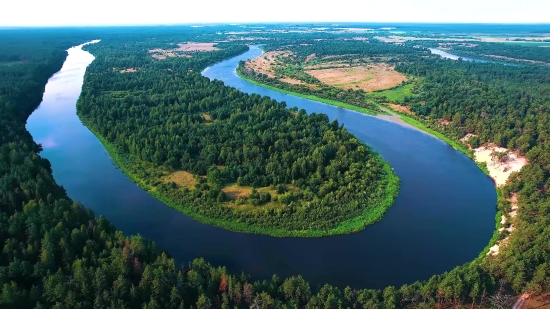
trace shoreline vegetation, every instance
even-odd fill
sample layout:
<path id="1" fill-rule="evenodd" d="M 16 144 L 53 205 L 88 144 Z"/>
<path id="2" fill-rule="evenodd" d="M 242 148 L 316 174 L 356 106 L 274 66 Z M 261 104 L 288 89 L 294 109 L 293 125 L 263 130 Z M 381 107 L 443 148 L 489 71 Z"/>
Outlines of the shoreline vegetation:
<path id="1" fill-rule="evenodd" d="M 313 95 L 304 94 L 279 88 L 263 83 L 256 81 L 245 76 L 237 69 L 236 74 L 241 78 L 252 84 L 268 89 L 302 98 L 320 102 L 326 104 L 338 107 L 347 109 L 373 116 L 380 114 L 379 112 L 364 107 L 360 107 L 352 104 L 330 99 L 323 98 Z"/>

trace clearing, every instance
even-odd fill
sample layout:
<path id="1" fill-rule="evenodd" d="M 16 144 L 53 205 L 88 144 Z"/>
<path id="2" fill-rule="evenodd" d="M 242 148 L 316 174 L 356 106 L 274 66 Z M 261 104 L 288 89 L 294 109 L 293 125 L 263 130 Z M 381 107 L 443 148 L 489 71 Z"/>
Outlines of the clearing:
<path id="1" fill-rule="evenodd" d="M 177 184 L 180 187 L 185 187 L 190 189 L 194 189 L 195 187 L 196 182 L 197 182 L 194 176 L 190 173 L 186 171 L 178 171 L 166 176 L 164 176 L 160 179 L 165 183 L 169 183 L 172 182 Z"/>
<path id="2" fill-rule="evenodd" d="M 416 114 L 409 109 L 412 107 L 397 104 L 389 103 L 384 103 L 384 105 L 385 105 L 396 111 L 411 115 L 412 115 Z"/>
<path id="3" fill-rule="evenodd" d="M 276 78 L 274 67 L 284 66 L 284 58 L 291 56 L 293 52 L 287 51 L 271 51 L 266 53 L 265 53 L 258 57 L 245 63 L 245 68 L 254 70 L 254 72 L 264 74 L 271 78 Z M 290 84 L 301 85 L 309 85 L 309 84 L 294 78 L 289 77 L 279 78 L 280 81 L 285 82 Z"/>
<path id="4" fill-rule="evenodd" d="M 120 70 L 120 73 L 133 73 L 138 71 L 140 69 L 138 68 L 128 68 L 126 69 Z"/>
<path id="5" fill-rule="evenodd" d="M 245 63 L 245 68 L 249 69 L 253 69 L 257 73 L 264 74 L 271 78 L 275 78 L 275 74 L 273 68 L 274 65 L 278 62 L 278 58 L 282 57 L 286 57 L 292 54 L 290 51 L 272 51 L 265 53 L 258 57 L 254 59 L 250 60 Z"/>
<path id="6" fill-rule="evenodd" d="M 152 57 L 160 60 L 165 59 L 168 57 L 184 57 L 189 58 L 191 57 L 190 53 L 195 52 L 206 52 L 219 50 L 219 48 L 213 46 L 218 43 L 197 43 L 189 42 L 184 44 L 182 43 L 177 44 L 178 48 L 170 49 L 166 49 L 156 48 L 148 51 Z"/>
<path id="7" fill-rule="evenodd" d="M 367 92 L 372 92 L 395 87 L 399 85 L 403 82 L 407 81 L 407 77 L 403 74 L 395 71 L 393 66 L 385 63 L 369 63 L 360 66 L 348 67 L 341 67 L 321 69 L 307 70 L 306 72 L 317 79 L 326 84 L 343 89 L 362 89 Z"/>

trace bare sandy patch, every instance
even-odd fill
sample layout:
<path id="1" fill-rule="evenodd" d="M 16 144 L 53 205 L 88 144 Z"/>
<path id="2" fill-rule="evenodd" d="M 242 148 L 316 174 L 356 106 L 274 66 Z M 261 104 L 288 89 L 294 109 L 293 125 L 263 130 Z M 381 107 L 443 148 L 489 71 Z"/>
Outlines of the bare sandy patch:
<path id="1" fill-rule="evenodd" d="M 517 201 L 518 193 L 513 193 L 511 198 L 506 198 L 511 204 L 511 212 L 508 213 L 508 215 L 511 219 L 513 223 L 508 227 L 503 227 L 498 230 L 501 234 L 506 230 L 509 234 L 506 238 L 498 242 L 493 246 L 489 248 L 489 252 L 485 255 L 490 255 L 495 256 L 499 254 L 501 248 L 508 244 L 510 235 L 515 229 L 514 221 L 517 216 L 518 208 L 518 199 Z M 503 215 L 501 217 L 501 225 L 507 224 L 507 216 Z"/>
<path id="2" fill-rule="evenodd" d="M 148 51 L 153 58 L 161 60 L 165 59 L 168 57 L 180 57 L 191 58 L 190 53 L 197 52 L 206 52 L 218 50 L 220 49 L 214 46 L 217 43 L 196 43 L 190 42 L 185 44 L 181 43 L 177 44 L 178 48 L 170 49 L 164 49 L 158 48 L 152 49 Z M 170 43 L 170 45 L 174 45 L 174 43 Z"/>
<path id="3" fill-rule="evenodd" d="M 306 72 L 317 79 L 326 84 L 343 89 L 362 89 L 367 92 L 377 91 L 392 88 L 399 85 L 403 82 L 407 80 L 406 76 L 394 70 L 394 67 L 385 63 L 371 63 L 363 65 L 345 68 L 335 68 L 325 69 L 307 70 Z"/>
<path id="4" fill-rule="evenodd" d="M 309 55 L 308 55 L 305 60 L 304 62 L 305 64 L 307 63 L 316 57 L 316 54 L 314 53 Z"/>
<path id="5" fill-rule="evenodd" d="M 233 184 L 222 188 L 222 190 L 226 195 L 228 198 L 232 199 L 243 198 L 247 198 L 251 193 L 252 195 L 252 187 L 242 186 L 240 186 L 236 184 Z"/>
<path id="6" fill-rule="evenodd" d="M 498 255 L 500 251 L 500 247 L 499 244 L 497 244 L 493 245 L 493 246 L 489 248 L 489 252 L 485 255 L 490 255 L 494 256 Z"/>
<path id="7" fill-rule="evenodd" d="M 466 143 L 471 139 L 469 138 L 476 137 L 478 136 L 476 134 L 468 133 L 464 136 L 464 137 L 460 139 L 461 142 Z"/>
<path id="8" fill-rule="evenodd" d="M 438 123 L 441 125 L 447 126 L 451 124 L 452 122 L 450 120 L 444 119 L 438 119 Z"/>
<path id="9" fill-rule="evenodd" d="M 181 44 L 182 43 L 178 44 L 177 43 L 178 47 L 176 50 L 186 52 L 195 52 L 199 51 L 203 52 L 221 50 L 213 45 L 217 44 L 215 43 L 201 43 L 187 42 L 189 43 Z"/>
<path id="10" fill-rule="evenodd" d="M 287 77 L 279 79 L 280 81 L 291 84 L 300 85 L 307 84 L 302 81 L 295 79 Z"/>
<path id="11" fill-rule="evenodd" d="M 150 50 L 149 53 L 152 53 L 152 57 L 156 59 L 161 60 L 165 59 L 169 57 L 178 57 L 191 58 L 191 55 L 178 53 L 173 51 L 174 50 L 166 50 L 157 49 L 153 50 Z"/>
<path id="12" fill-rule="evenodd" d="M 479 162 L 486 162 L 490 175 L 496 183 L 497 187 L 505 184 L 511 173 L 518 171 L 528 163 L 526 158 L 517 153 L 504 148 L 493 145 L 487 145 L 489 146 L 484 146 L 474 149 L 475 160 Z M 500 152 L 501 158 L 497 158 Z"/>
<path id="13" fill-rule="evenodd" d="M 138 71 L 140 69 L 138 68 L 128 68 L 126 69 L 120 70 L 120 73 L 133 73 Z"/>
<path id="14" fill-rule="evenodd" d="M 245 63 L 245 68 L 254 70 L 257 74 L 258 73 L 264 74 L 271 78 L 276 78 L 273 70 L 273 66 L 276 62 L 279 57 L 285 57 L 293 54 L 289 51 L 271 51 L 266 53 L 265 53 L 258 57 Z"/>
<path id="15" fill-rule="evenodd" d="M 387 106 L 399 112 L 401 112 L 407 114 L 414 115 L 415 113 L 410 110 L 411 107 L 409 106 L 405 106 L 397 104 L 389 103 L 383 103 Z"/>
<path id="16" fill-rule="evenodd" d="M 178 171 L 163 177 L 160 179 L 165 183 L 175 182 L 177 185 L 181 187 L 185 187 L 190 189 L 194 189 L 196 182 L 196 180 L 194 176 L 190 173 L 186 171 Z"/>

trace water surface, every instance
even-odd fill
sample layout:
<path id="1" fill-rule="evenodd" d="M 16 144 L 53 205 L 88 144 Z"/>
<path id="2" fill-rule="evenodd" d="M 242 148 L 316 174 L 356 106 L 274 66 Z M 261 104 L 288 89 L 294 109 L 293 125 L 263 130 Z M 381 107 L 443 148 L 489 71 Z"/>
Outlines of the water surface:
<path id="1" fill-rule="evenodd" d="M 490 61 L 466 57 L 458 56 L 439 49 L 433 48 L 429 48 L 432 54 L 436 54 L 444 58 L 455 60 L 461 59 L 465 61 L 469 61 L 483 63 L 489 63 Z"/>
<path id="2" fill-rule="evenodd" d="M 380 288 L 414 282 L 451 269 L 475 258 L 488 242 L 493 232 L 496 198 L 493 183 L 466 156 L 440 141 L 416 130 L 347 110 L 283 94 L 252 85 L 239 78 L 234 74 L 238 61 L 258 56 L 262 52 L 255 48 L 244 54 L 213 66 L 205 71 L 206 76 L 219 79 L 246 92 L 267 95 L 311 112 L 324 113 L 332 119 L 336 118 L 361 140 L 370 145 L 388 161 L 401 179 L 401 189 L 395 204 L 380 222 L 356 234 L 314 239 L 283 238 L 235 233 L 197 222 L 165 205 L 138 187 L 117 169 L 99 141 L 80 121 L 76 115 L 76 102 L 80 92 L 86 67 L 95 57 L 77 47 L 69 49 L 69 55 L 62 69 L 48 81 L 42 103 L 28 120 L 27 127 L 37 142 L 42 143 L 44 150 L 41 155 L 50 160 L 56 181 L 66 189 L 69 196 L 95 211 L 96 215 L 103 215 L 127 234 L 139 233 L 155 241 L 160 248 L 167 250 L 181 265 L 200 256 L 215 265 L 226 265 L 231 272 L 250 274 L 253 279 L 268 279 L 275 273 L 282 277 L 301 274 L 315 287 L 328 283 L 342 287 L 349 285 L 355 288 Z"/>

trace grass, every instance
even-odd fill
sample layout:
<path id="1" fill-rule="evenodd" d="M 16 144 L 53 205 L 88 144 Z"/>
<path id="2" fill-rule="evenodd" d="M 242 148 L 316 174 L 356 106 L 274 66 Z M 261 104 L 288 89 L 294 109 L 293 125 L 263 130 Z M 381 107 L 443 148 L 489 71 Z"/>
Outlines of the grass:
<path id="1" fill-rule="evenodd" d="M 222 190 L 227 196 L 228 198 L 233 199 L 241 198 L 245 198 L 251 195 L 252 193 L 253 188 L 248 186 L 240 186 L 236 184 L 230 184 L 230 185 L 223 187 Z"/>
<path id="2" fill-rule="evenodd" d="M 413 83 L 409 83 L 409 84 L 391 89 L 380 91 L 370 93 L 367 97 L 381 96 L 385 96 L 387 101 L 392 103 L 397 102 L 403 102 L 404 98 L 407 96 L 413 96 L 412 89 L 415 85 Z"/>
<path id="3" fill-rule="evenodd" d="M 169 175 L 162 177 L 162 179 L 164 183 L 168 183 L 172 182 L 176 184 L 181 187 L 185 187 L 193 190 L 197 182 L 194 176 L 190 173 L 186 171 L 177 171 Z"/>
<path id="4" fill-rule="evenodd" d="M 307 99 L 312 100 L 331 105 L 351 110 L 370 115 L 375 116 L 381 113 L 367 108 L 360 107 L 347 103 L 330 99 L 321 98 L 313 95 L 303 94 L 296 92 L 286 90 L 265 84 L 259 82 L 248 78 L 244 76 L 237 70 L 237 75 L 244 80 L 250 83 L 264 88 L 283 93 Z"/>

